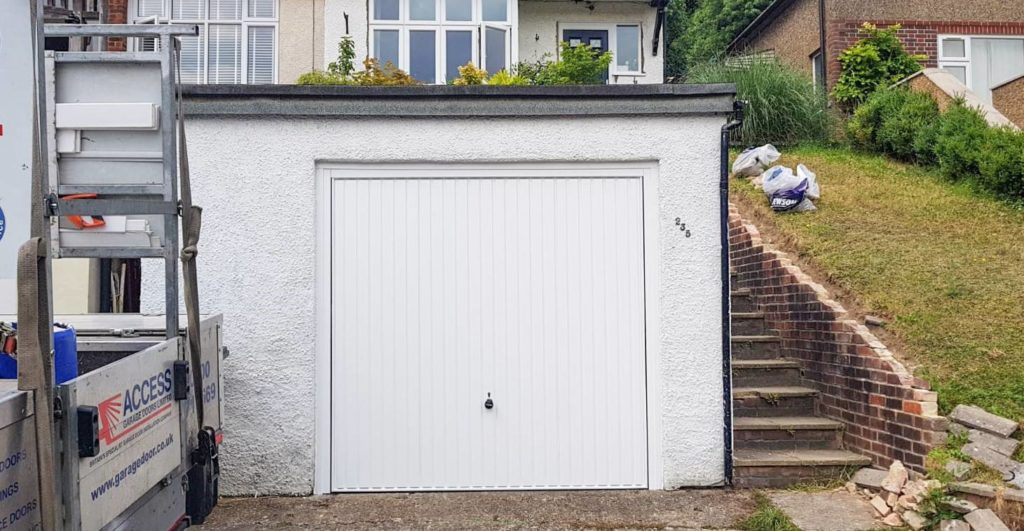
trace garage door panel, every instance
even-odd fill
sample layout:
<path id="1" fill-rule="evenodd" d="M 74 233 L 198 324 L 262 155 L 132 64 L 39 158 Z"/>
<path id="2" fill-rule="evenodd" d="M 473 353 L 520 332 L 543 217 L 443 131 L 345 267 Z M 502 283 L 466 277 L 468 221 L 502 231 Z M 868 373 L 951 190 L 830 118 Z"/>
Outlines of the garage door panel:
<path id="1" fill-rule="evenodd" d="M 482 178 L 474 179 L 338 179 L 333 182 L 333 239 L 332 476 L 335 490 L 638 487 L 646 485 L 646 415 L 644 366 L 642 188 L 639 178 Z M 482 407 L 489 392 L 496 406 L 491 411 Z"/>

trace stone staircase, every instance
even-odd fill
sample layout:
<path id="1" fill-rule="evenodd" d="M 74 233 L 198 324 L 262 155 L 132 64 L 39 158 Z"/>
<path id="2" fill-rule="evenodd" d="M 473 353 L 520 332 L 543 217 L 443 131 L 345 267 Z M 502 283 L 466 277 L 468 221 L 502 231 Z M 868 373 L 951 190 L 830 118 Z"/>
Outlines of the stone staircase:
<path id="1" fill-rule="evenodd" d="M 732 347 L 734 427 L 734 486 L 744 488 L 784 487 L 795 483 L 826 480 L 839 477 L 871 463 L 869 458 L 843 449 L 842 423 L 816 415 L 818 391 L 804 385 L 799 363 L 781 358 L 781 341 L 777 334 L 767 328 L 764 315 L 758 312 L 756 302 L 750 291 L 741 289 L 732 292 Z"/>

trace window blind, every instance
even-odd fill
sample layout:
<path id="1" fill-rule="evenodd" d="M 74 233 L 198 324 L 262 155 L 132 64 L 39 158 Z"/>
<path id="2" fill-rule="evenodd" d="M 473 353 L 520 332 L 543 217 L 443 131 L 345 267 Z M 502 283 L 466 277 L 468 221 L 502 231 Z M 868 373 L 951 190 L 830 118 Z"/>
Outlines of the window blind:
<path id="1" fill-rule="evenodd" d="M 236 84 L 241 82 L 241 28 L 237 25 L 219 25 L 211 24 L 208 29 L 207 46 L 208 50 L 207 57 L 208 83 L 217 83 Z"/>
<path id="2" fill-rule="evenodd" d="M 253 84 L 268 84 L 274 82 L 274 28 L 261 26 L 250 26 L 248 30 L 247 71 L 247 82 Z"/>

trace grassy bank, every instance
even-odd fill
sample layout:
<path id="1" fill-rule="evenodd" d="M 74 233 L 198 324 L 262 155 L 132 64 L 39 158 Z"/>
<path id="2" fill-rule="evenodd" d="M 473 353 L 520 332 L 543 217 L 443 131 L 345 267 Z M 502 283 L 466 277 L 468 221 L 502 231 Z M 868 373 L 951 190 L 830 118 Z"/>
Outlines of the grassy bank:
<path id="1" fill-rule="evenodd" d="M 940 392 L 940 405 L 945 412 L 958 403 L 970 403 L 1024 422 L 1024 210 L 977 194 L 962 185 L 952 185 L 935 172 L 892 162 L 880 156 L 860 154 L 843 148 L 790 148 L 779 163 L 793 167 L 802 162 L 818 174 L 823 196 L 817 213 L 777 215 L 770 212 L 762 193 L 742 183 L 734 183 L 733 199 L 749 215 L 778 231 L 798 253 L 834 285 L 848 292 L 864 311 L 887 317 L 886 331 L 894 336 L 897 351 Z"/>

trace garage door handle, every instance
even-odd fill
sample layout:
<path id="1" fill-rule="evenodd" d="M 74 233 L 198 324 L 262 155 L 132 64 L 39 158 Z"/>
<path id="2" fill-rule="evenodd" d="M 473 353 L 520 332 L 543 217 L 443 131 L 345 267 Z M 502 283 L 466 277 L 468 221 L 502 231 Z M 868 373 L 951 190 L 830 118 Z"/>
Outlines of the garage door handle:
<path id="1" fill-rule="evenodd" d="M 494 407 L 494 403 L 492 399 L 488 396 L 484 403 L 484 407 L 489 410 L 493 408 Z"/>

